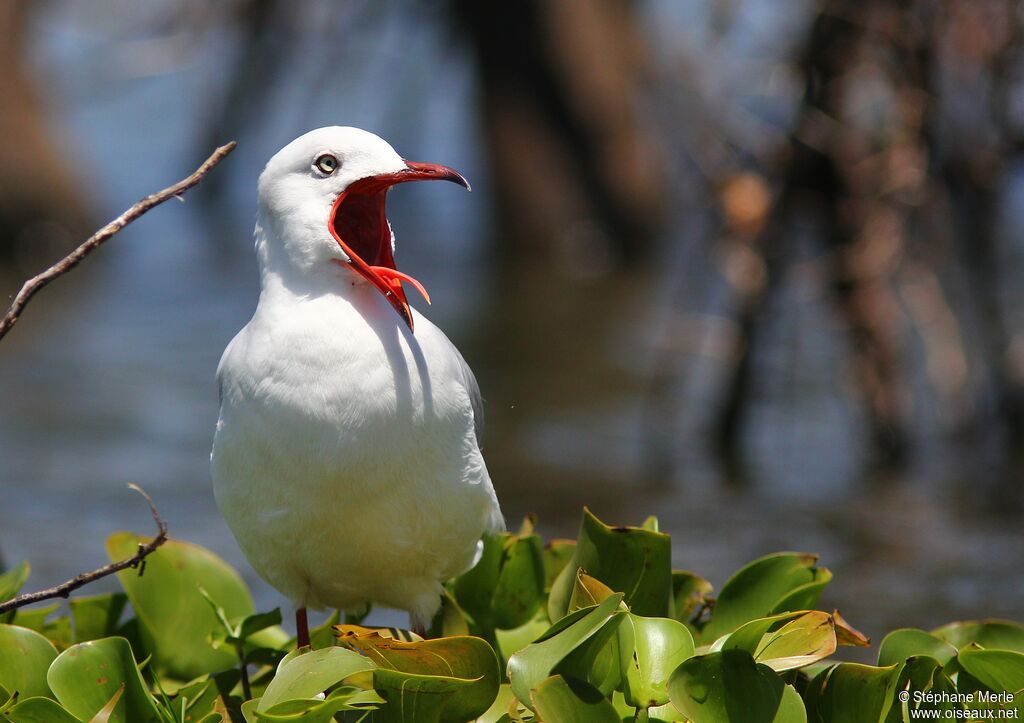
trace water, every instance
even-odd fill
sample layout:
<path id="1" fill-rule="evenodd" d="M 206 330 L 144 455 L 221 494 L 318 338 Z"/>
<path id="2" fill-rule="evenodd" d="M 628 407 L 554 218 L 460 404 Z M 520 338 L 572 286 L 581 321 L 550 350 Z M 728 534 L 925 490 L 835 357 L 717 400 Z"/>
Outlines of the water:
<path id="1" fill-rule="evenodd" d="M 481 381 L 488 409 L 487 458 L 509 522 L 535 511 L 544 534 L 573 537 L 583 504 L 612 523 L 636 523 L 654 512 L 674 539 L 676 565 L 703 573 L 716 584 L 753 557 L 784 548 L 815 551 L 837 574 L 823 601 L 871 636 L 901 625 L 929 626 L 965 616 L 1024 617 L 1024 544 L 1017 520 L 988 514 L 941 452 L 904 481 L 864 479 L 859 421 L 844 387 L 841 333 L 814 292 L 813 277 L 783 301 L 759 366 L 769 383 L 755 401 L 746 445 L 758 472 L 742 483 L 706 452 L 709 446 L 697 433 L 722 375 L 711 342 L 729 331 L 715 316 L 689 302 L 672 273 L 694 248 L 681 229 L 657 268 L 604 279 L 563 278 L 549 268 L 496 269 L 489 257 L 486 165 L 474 127 L 471 71 L 445 51 L 438 32 L 417 34 L 414 59 L 393 52 L 404 36 L 402 24 L 380 19 L 385 48 L 381 63 L 350 78 L 334 78 L 323 104 L 280 115 L 243 133 L 239 150 L 215 172 L 227 175 L 228 197 L 204 214 L 194 189 L 186 204 L 168 203 L 126 230 L 72 275 L 42 292 L 0 349 L 0 468 L 3 474 L 0 546 L 8 563 L 25 558 L 33 565 L 32 589 L 52 584 L 106 561 L 102 541 L 114 530 L 150 531 L 147 507 L 125 484 L 136 482 L 152 493 L 174 537 L 207 545 L 242 571 L 264 609 L 284 602 L 251 572 L 213 505 L 207 461 L 218 404 L 213 375 L 222 349 L 253 310 L 258 289 L 251 243 L 255 174 L 275 148 L 309 127 L 336 121 L 375 128 L 412 158 L 442 162 L 463 170 L 479 192 L 470 195 L 426 185 L 398 192 L 391 207 L 403 268 L 423 281 L 436 301 L 429 314 L 462 348 Z M 208 38 L 194 59 L 169 74 L 132 78 L 99 73 L 113 41 L 98 27 L 51 8 L 35 26 L 39 62 L 61 136 L 90 195 L 107 216 L 189 172 L 201 160 L 194 145 L 204 101 L 218 81 L 212 69 L 227 51 Z M 421 105 L 414 128 L 396 116 L 393 97 L 369 91 L 398 74 Z M 668 358 L 668 382 L 656 383 L 654 370 Z M 319 94 L 291 88 L 296 105 Z"/>

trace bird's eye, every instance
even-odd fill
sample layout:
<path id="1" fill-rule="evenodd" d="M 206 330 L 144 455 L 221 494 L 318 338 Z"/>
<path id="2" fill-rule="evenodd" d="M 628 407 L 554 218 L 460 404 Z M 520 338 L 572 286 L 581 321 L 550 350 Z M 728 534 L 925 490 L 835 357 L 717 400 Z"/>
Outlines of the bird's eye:
<path id="1" fill-rule="evenodd" d="M 338 168 L 339 164 L 337 158 L 329 154 L 324 154 L 317 157 L 314 164 L 317 169 L 326 175 L 330 175 Z"/>

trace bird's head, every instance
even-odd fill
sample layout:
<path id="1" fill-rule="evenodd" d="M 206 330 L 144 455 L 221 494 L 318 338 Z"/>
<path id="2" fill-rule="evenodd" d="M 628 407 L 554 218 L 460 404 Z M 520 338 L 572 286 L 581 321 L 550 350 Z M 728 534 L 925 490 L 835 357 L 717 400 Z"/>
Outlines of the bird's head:
<path id="1" fill-rule="evenodd" d="M 385 212 L 386 192 L 398 183 L 421 180 L 448 180 L 469 189 L 469 184 L 461 174 L 445 166 L 407 161 L 401 158 L 387 142 L 372 133 L 351 127 L 327 127 L 311 131 L 291 142 L 271 158 L 259 179 L 259 199 L 261 222 L 273 227 L 275 242 L 281 244 L 285 262 L 302 272 L 309 272 L 319 266 L 334 263 L 348 268 L 383 294 L 412 330 L 412 315 L 401 282 L 410 282 L 429 300 L 423 287 L 411 277 L 398 271 L 394 259 L 394 240 Z"/>

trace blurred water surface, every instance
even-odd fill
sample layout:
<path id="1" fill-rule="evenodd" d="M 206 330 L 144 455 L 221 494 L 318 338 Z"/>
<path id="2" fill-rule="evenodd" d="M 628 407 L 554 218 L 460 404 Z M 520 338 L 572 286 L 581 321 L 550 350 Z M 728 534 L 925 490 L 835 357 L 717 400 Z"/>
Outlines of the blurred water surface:
<path id="1" fill-rule="evenodd" d="M 759 463 L 756 476 L 739 479 L 707 453 L 693 416 L 715 390 L 714 349 L 665 348 L 666 330 L 712 323 L 702 310 L 678 306 L 678 274 L 699 235 L 700 215 L 684 216 L 657 266 L 607 277 L 554 279 L 550 269 L 520 270 L 510 279 L 489 251 L 488 171 L 475 124 L 472 69 L 447 48 L 443 33 L 409 27 L 414 20 L 381 19 L 372 40 L 357 38 L 339 60 L 373 57 L 357 70 L 312 77 L 298 66 L 298 80 L 280 93 L 281 113 L 241 134 L 239 149 L 215 172 L 228 175 L 228 195 L 211 208 L 198 202 L 202 184 L 181 205 L 171 202 L 132 225 L 75 273 L 41 293 L 0 349 L 0 462 L 3 474 L 0 545 L 7 563 L 24 558 L 33 564 L 32 588 L 51 584 L 104 562 L 103 539 L 114 530 L 149 531 L 146 505 L 124 486 L 135 481 L 152 493 L 175 538 L 206 544 L 244 572 L 263 608 L 284 602 L 253 575 L 213 505 L 207 459 L 218 406 L 213 375 L 222 349 L 253 311 L 258 290 L 251 240 L 256 177 L 263 162 L 289 139 L 310 128 L 334 123 L 363 126 L 391 140 L 405 157 L 453 165 L 472 179 L 476 194 L 427 185 L 401 188 L 389 205 L 402 267 L 423 281 L 436 301 L 429 314 L 465 352 L 483 387 L 489 416 L 486 455 L 509 522 L 534 511 L 545 534 L 572 537 L 583 504 L 613 523 L 636 523 L 654 512 L 674 538 L 676 565 L 704 573 L 718 585 L 743 562 L 780 548 L 816 551 L 837 574 L 824 599 L 871 636 L 900 625 L 928 626 L 967 615 L 1024 617 L 1024 542 L 1017 519 L 1002 519 L 978 500 L 981 490 L 967 486 L 943 452 L 904 480 L 864 479 L 857 417 L 844 393 L 840 334 L 809 280 L 782 300 L 759 368 L 784 380 L 756 400 L 746 443 Z M 84 18 L 84 7 L 55 2 L 34 25 L 37 64 L 72 167 L 105 217 L 183 176 L 202 160 L 196 146 L 210 94 L 218 89 L 217 65 L 231 47 L 208 37 L 168 72 L 152 73 L 130 62 L 139 49 Z M 655 380 L 663 359 L 690 356 L 686 377 Z M 397 84 L 411 95 L 407 103 L 376 89 Z"/>

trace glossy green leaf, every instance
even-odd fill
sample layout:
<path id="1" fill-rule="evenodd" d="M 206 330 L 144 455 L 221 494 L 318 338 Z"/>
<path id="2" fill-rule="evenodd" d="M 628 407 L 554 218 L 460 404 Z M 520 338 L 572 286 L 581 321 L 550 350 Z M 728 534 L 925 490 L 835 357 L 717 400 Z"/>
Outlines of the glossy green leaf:
<path id="1" fill-rule="evenodd" d="M 544 595 L 545 575 L 543 545 L 540 536 L 531 533 L 518 535 L 504 534 L 490 534 L 483 537 L 484 548 L 480 560 L 473 568 L 454 580 L 451 586 L 453 596 L 458 604 L 476 624 L 475 629 L 488 636 L 496 628 L 510 629 L 524 624 L 530 620 L 542 603 Z"/>
<path id="2" fill-rule="evenodd" d="M 542 682 L 532 693 L 532 700 L 534 708 L 544 721 L 551 721 L 559 723 L 621 723 L 621 719 L 613 706 L 600 691 L 585 682 L 559 676 L 553 676 Z"/>
<path id="3" fill-rule="evenodd" d="M 604 695 L 609 695 L 620 686 L 622 678 L 618 632 L 619 627 L 628 614 L 620 608 L 601 629 L 573 650 L 553 669 L 554 673 L 592 685 Z"/>
<path id="4" fill-rule="evenodd" d="M 894 703 L 897 683 L 901 673 L 902 665 L 880 667 L 851 663 L 840 663 L 819 673 L 810 683 L 803 696 L 810 723 L 859 723 L 884 721 Z"/>
<path id="5" fill-rule="evenodd" d="M 313 650 L 334 646 L 337 638 L 334 628 L 340 621 L 341 613 L 335 609 L 323 624 L 310 630 L 310 645 Z"/>
<path id="6" fill-rule="evenodd" d="M 786 612 L 787 601 L 804 603 L 798 609 L 810 609 L 816 605 L 820 587 L 814 587 L 831 578 L 827 569 L 816 567 L 817 556 L 804 553 L 777 553 L 756 560 L 735 573 L 725 584 L 716 600 L 711 620 L 701 632 L 701 640 L 712 641 L 745 623 L 777 613 Z"/>
<path id="7" fill-rule="evenodd" d="M 554 539 L 547 542 L 544 548 L 545 592 L 550 591 L 554 582 L 562 571 L 570 562 L 575 551 L 576 544 L 575 540 Z"/>
<path id="8" fill-rule="evenodd" d="M 491 614 L 495 628 L 507 629 L 518 627 L 531 619 L 544 600 L 544 573 L 543 544 L 539 535 L 533 535 L 514 537 L 504 545 L 500 572 L 496 584 L 491 605 Z"/>
<path id="9" fill-rule="evenodd" d="M 228 618 L 241 618 L 254 613 L 250 592 L 236 571 L 220 558 L 202 547 L 177 541 L 168 541 L 147 557 L 144 575 L 140 576 L 137 570 L 127 569 L 117 574 L 140 621 L 147 648 L 153 652 L 155 664 L 170 676 L 184 680 L 232 667 L 237 660 L 231 650 L 213 648 L 211 637 L 221 627 L 215 614 L 198 589 L 203 588 L 224 610 Z M 130 557 L 145 539 L 123 531 L 108 538 L 107 549 L 112 561 Z"/>
<path id="10" fill-rule="evenodd" d="M 124 693 L 126 688 L 125 684 L 121 683 L 108 701 L 91 719 L 89 723 L 112 723 L 115 719 L 117 708 Z"/>
<path id="11" fill-rule="evenodd" d="M 47 670 L 57 656 L 57 651 L 51 642 L 38 632 L 14 625 L 0 624 L 0 684 L 12 695 L 17 693 L 20 699 L 38 696 L 52 696 L 47 680 Z"/>
<path id="12" fill-rule="evenodd" d="M 837 649 L 836 631 L 832 616 L 820 611 L 811 611 L 787 623 L 764 637 L 754 653 L 755 660 L 766 665 L 779 672 L 803 667 L 831 656 Z"/>
<path id="13" fill-rule="evenodd" d="M 817 605 L 823 591 L 833 577 L 833 573 L 826 568 L 815 568 L 815 580 L 793 588 L 776 603 L 770 612 L 773 614 L 777 613 L 812 609 Z"/>
<path id="14" fill-rule="evenodd" d="M 694 641 L 688 629 L 680 622 L 665 618 L 648 618 L 629 613 L 620 624 L 618 629 L 620 664 L 626 701 L 633 707 L 662 706 L 669 702 L 668 682 L 675 669 L 694 654 Z"/>
<path id="15" fill-rule="evenodd" d="M 498 694 L 488 709 L 479 717 L 475 723 L 496 723 L 506 715 L 510 708 L 520 709 L 522 707 L 512 691 L 511 686 L 507 683 L 502 683 L 499 688 Z"/>
<path id="16" fill-rule="evenodd" d="M 30 629 L 40 633 L 46 636 L 47 622 L 48 618 L 59 608 L 59 603 L 53 603 L 48 605 L 35 607 L 27 607 L 16 610 L 11 624 Z"/>
<path id="17" fill-rule="evenodd" d="M 536 640 L 550 628 L 551 624 L 548 619 L 546 610 L 542 607 L 537 611 L 532 619 L 522 626 L 508 630 L 496 630 L 497 651 L 502 661 L 507 662 L 511 655 L 517 652 Z"/>
<path id="18" fill-rule="evenodd" d="M 359 650 L 379 666 L 373 673 L 374 687 L 388 703 L 374 716 L 393 716 L 409 704 L 423 711 L 435 711 L 442 721 L 466 721 L 477 717 L 489 708 L 497 695 L 501 677 L 497 656 L 488 643 L 481 638 L 465 636 L 420 641 L 410 643 L 372 635 L 342 638 L 342 642 Z"/>
<path id="19" fill-rule="evenodd" d="M 112 636 L 115 632 L 127 602 L 127 596 L 122 593 L 110 593 L 90 596 L 72 597 L 69 601 L 75 642 L 82 642 Z"/>
<path id="20" fill-rule="evenodd" d="M 334 689 L 325 699 L 314 698 L 310 699 L 293 699 L 282 702 L 268 708 L 263 708 L 260 703 L 246 707 L 246 711 L 251 719 L 263 723 L 284 723 L 290 721 L 299 721 L 303 723 L 333 723 L 336 719 L 334 714 L 344 711 L 366 711 L 385 701 L 373 691 L 368 691 L 350 686 Z"/>
<path id="21" fill-rule="evenodd" d="M 531 705 L 530 691 L 550 676 L 555 667 L 573 651 L 598 632 L 617 614 L 624 614 L 618 609 L 623 597 L 621 593 L 616 593 L 594 608 L 581 610 L 556 624 L 541 638 L 509 657 L 507 669 L 513 691 L 518 699 L 526 705 Z"/>
<path id="22" fill-rule="evenodd" d="M 602 522 L 585 508 L 584 514 L 572 559 L 553 583 L 548 602 L 549 618 L 554 621 L 564 616 L 568 610 L 577 572 L 581 568 L 613 590 L 624 593 L 624 600 L 633 613 L 644 616 L 661 617 L 667 616 L 672 589 L 671 570 L 671 543 L 669 535 L 634 527 L 610 527 Z"/>
<path id="23" fill-rule="evenodd" d="M 78 718 L 74 717 L 59 704 L 51 698 L 39 697 L 24 699 L 0 716 L 0 720 L 9 721 L 13 723 L 81 723 Z"/>
<path id="24" fill-rule="evenodd" d="M 83 720 L 89 720 L 107 705 L 122 685 L 126 686 L 109 719 L 113 723 L 147 723 L 160 720 L 156 703 L 145 686 L 127 640 L 118 636 L 73 645 L 58 656 L 48 671 L 47 680 L 58 701 L 73 715 Z"/>
<path id="25" fill-rule="evenodd" d="M 924 655 L 936 659 L 940 664 L 944 665 L 957 654 L 957 648 L 936 636 L 919 629 L 911 628 L 903 628 L 891 632 L 885 636 L 880 646 L 878 658 L 878 666 L 888 666 L 904 662 L 907 658 Z"/>
<path id="26" fill-rule="evenodd" d="M 772 723 L 807 723 L 807 714 L 803 700 L 793 686 L 787 684 L 784 689 L 780 704 Z"/>
<path id="27" fill-rule="evenodd" d="M 199 679 L 178 689 L 174 699 L 174 707 L 179 710 L 183 704 L 186 711 L 186 716 L 189 720 L 198 721 L 213 713 L 219 702 L 219 691 L 215 680 L 206 676 Z"/>
<path id="28" fill-rule="evenodd" d="M 780 707 L 785 685 L 781 677 L 766 666 L 757 664 L 747 651 L 734 649 L 692 657 L 682 663 L 671 676 L 668 689 L 672 704 L 694 723 L 772 723 Z"/>
<path id="29" fill-rule="evenodd" d="M 467 613 L 463 610 L 449 590 L 445 589 L 442 594 L 441 606 L 433 621 L 427 637 L 434 638 L 439 637 L 469 635 L 471 631 L 470 619 Z"/>
<path id="30" fill-rule="evenodd" d="M 24 585 L 30 574 L 30 564 L 26 561 L 20 561 L 16 566 L 0 575 L 0 602 L 5 602 L 15 597 Z"/>
<path id="31" fill-rule="evenodd" d="M 373 674 L 373 684 L 376 691 L 386 702 L 373 716 L 374 723 L 464 723 L 476 716 L 452 715 L 446 711 L 461 709 L 460 701 L 475 682 L 471 680 L 444 676 L 420 675 L 378 667 Z M 489 705 L 476 712 L 482 714 Z"/>
<path id="32" fill-rule="evenodd" d="M 289 657 L 280 663 L 275 677 L 264 692 L 258 711 L 264 711 L 285 701 L 293 699 L 312 698 L 348 677 L 357 673 L 370 670 L 376 667 L 372 660 L 354 651 L 339 647 L 329 647 Z"/>
<path id="33" fill-rule="evenodd" d="M 943 671 L 943 666 L 935 658 L 925 655 L 917 655 L 895 663 L 902 666 L 895 690 L 907 692 L 908 701 L 901 701 L 898 697 L 892 704 L 885 719 L 885 723 L 908 723 L 915 720 L 949 720 L 956 714 L 951 711 L 963 711 L 963 706 L 950 695 L 957 692 L 956 687 Z M 918 693 L 946 694 L 945 698 L 918 697 Z"/>
<path id="34" fill-rule="evenodd" d="M 508 535 L 504 534 L 485 534 L 482 539 L 483 548 L 480 558 L 475 566 L 450 582 L 451 593 L 459 605 L 471 618 L 489 631 L 492 627 L 490 617 L 494 590 L 497 584 L 501 569 L 503 542 Z"/>
<path id="35" fill-rule="evenodd" d="M 993 692 L 1005 692 L 1016 693 L 1024 690 L 1024 653 L 1007 650 L 965 649 L 958 654 L 959 666 Z M 1020 702 L 1024 705 L 1024 694 Z"/>
<path id="36" fill-rule="evenodd" d="M 577 572 L 576 579 L 567 611 L 569 613 L 575 612 L 581 609 L 596 606 L 612 595 L 614 591 L 599 580 L 590 576 L 581 568 Z"/>
<path id="37" fill-rule="evenodd" d="M 934 630 L 930 633 L 959 649 L 974 643 L 986 649 L 1003 649 L 1024 652 L 1024 625 L 1015 622 L 999 620 L 980 620 L 978 621 L 965 621 L 952 623 Z"/>
<path id="38" fill-rule="evenodd" d="M 712 585 L 705 579 L 691 572 L 682 570 L 672 570 L 672 596 L 669 616 L 681 622 L 689 623 L 693 617 L 705 604 L 713 589 Z"/>

